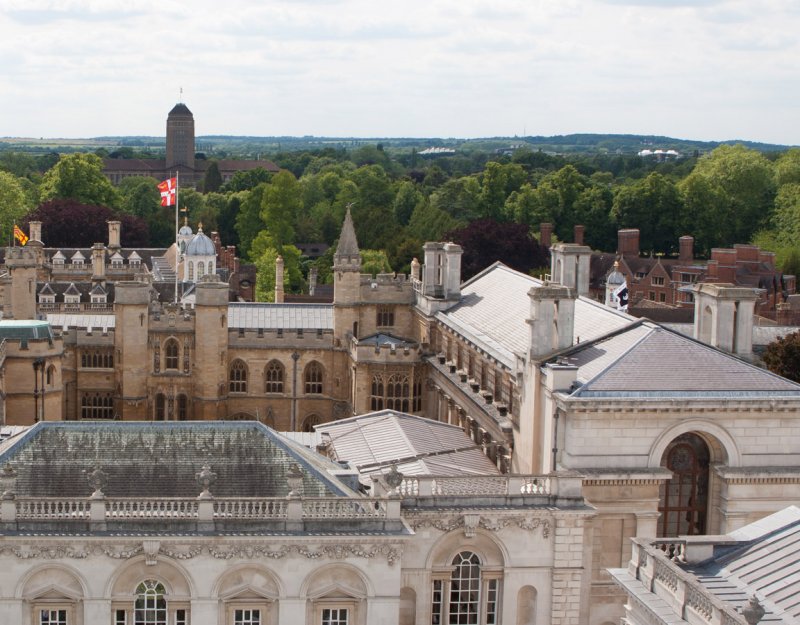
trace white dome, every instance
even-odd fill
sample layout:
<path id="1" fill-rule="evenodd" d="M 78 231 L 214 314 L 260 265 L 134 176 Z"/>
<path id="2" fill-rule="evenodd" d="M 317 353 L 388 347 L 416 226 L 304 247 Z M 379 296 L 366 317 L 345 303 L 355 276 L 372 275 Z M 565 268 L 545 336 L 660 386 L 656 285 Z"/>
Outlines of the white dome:
<path id="1" fill-rule="evenodd" d="M 187 225 L 185 225 L 181 227 L 179 231 L 179 235 L 184 236 L 192 236 L 193 234 L 192 228 Z"/>
<path id="2" fill-rule="evenodd" d="M 187 247 L 186 254 L 190 256 L 216 256 L 216 250 L 214 244 L 211 239 L 202 232 L 202 229 L 199 229 L 197 234 L 192 238 Z"/>

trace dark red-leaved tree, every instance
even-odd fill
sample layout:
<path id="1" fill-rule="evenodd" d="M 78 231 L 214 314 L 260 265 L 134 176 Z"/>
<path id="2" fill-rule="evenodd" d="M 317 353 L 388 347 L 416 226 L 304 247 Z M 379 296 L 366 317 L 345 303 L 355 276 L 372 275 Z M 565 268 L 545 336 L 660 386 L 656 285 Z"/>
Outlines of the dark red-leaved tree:
<path id="1" fill-rule="evenodd" d="M 489 219 L 478 219 L 463 228 L 451 231 L 445 235 L 444 239 L 457 243 L 463 247 L 462 266 L 462 279 L 466 280 L 484 269 L 496 261 L 500 261 L 512 268 L 525 273 L 535 269 L 549 266 L 549 251 L 541 245 L 531 236 L 528 225 L 506 222 L 502 223 Z"/>
<path id="2" fill-rule="evenodd" d="M 779 338 L 768 345 L 763 353 L 762 358 L 769 370 L 796 382 L 800 382 L 800 331 L 798 331 Z"/>
<path id="3" fill-rule="evenodd" d="M 149 243 L 149 231 L 146 222 L 140 218 L 126 214 L 118 214 L 109 208 L 104 206 L 82 204 L 72 199 L 53 199 L 42 204 L 23 219 L 24 230 L 29 231 L 28 225 L 30 221 L 41 221 L 43 241 L 47 247 L 88 247 L 98 242 L 108 243 L 108 221 L 117 220 L 121 221 L 121 243 L 123 247 L 146 247 Z"/>

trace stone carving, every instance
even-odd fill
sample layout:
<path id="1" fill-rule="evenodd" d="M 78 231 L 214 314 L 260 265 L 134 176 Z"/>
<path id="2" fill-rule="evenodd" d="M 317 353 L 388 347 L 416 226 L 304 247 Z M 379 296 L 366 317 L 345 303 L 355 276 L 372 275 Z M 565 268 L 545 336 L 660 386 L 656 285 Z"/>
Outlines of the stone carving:
<path id="1" fill-rule="evenodd" d="M 411 520 L 410 525 L 415 530 L 421 528 L 430 527 L 446 533 L 461 528 L 465 528 L 465 534 L 469 537 L 474 534 L 476 526 L 488 531 L 496 532 L 513 525 L 523 530 L 532 532 L 541 527 L 543 538 L 548 538 L 550 534 L 550 521 L 545 519 L 531 518 L 523 516 L 495 517 L 489 518 L 476 515 L 466 515 L 449 519 L 435 518 L 424 518 Z M 476 521 L 473 517 L 479 517 Z"/>
<path id="2" fill-rule="evenodd" d="M 15 490 L 17 473 L 13 467 L 7 462 L 0 473 L 0 483 L 3 489 L 2 498 L 4 500 L 11 500 L 15 498 Z"/>
<path id="3" fill-rule="evenodd" d="M 24 545 L 20 546 L 0 545 L 0 553 L 11 553 L 21 559 L 84 559 L 92 555 L 103 555 L 115 559 L 129 559 L 144 553 L 146 564 L 156 564 L 157 555 L 161 553 L 168 557 L 180 560 L 187 560 L 206 553 L 212 557 L 225 560 L 241 558 L 254 559 L 280 559 L 294 554 L 310 559 L 328 558 L 333 559 L 359 558 L 370 559 L 384 556 L 388 564 L 393 566 L 402 556 L 402 547 L 397 544 L 341 544 L 319 545 L 315 547 L 302 544 L 284 545 L 272 551 L 269 546 L 259 542 L 210 544 L 203 546 L 193 544 L 187 545 L 163 544 L 158 541 L 144 541 L 138 545 L 85 545 L 57 544 L 45 546 Z"/>
<path id="4" fill-rule="evenodd" d="M 215 482 L 218 475 L 212 471 L 208 460 L 203 466 L 200 472 L 196 473 L 196 477 L 198 484 L 203 490 L 197 499 L 209 499 L 213 497 L 209 489 Z"/>
<path id="5" fill-rule="evenodd" d="M 392 464 L 389 472 L 384 477 L 386 483 L 391 489 L 390 495 L 394 495 L 398 493 L 398 489 L 403 482 L 404 476 L 401 472 L 399 472 L 396 464 Z"/>
<path id="6" fill-rule="evenodd" d="M 289 489 L 288 498 L 297 498 L 302 495 L 303 479 L 303 472 L 297 463 L 292 463 L 287 472 L 286 477 Z"/>
<path id="7" fill-rule="evenodd" d="M 84 470 L 84 474 L 86 475 L 88 483 L 94 490 L 91 496 L 92 499 L 99 499 L 104 497 L 102 490 L 107 485 L 107 475 L 101 468 L 99 464 L 95 464 L 94 468 L 90 471 L 88 470 Z"/>
<path id="8" fill-rule="evenodd" d="M 143 543 L 142 549 L 145 555 L 145 564 L 149 566 L 157 564 L 157 558 L 161 542 L 153 540 L 145 540 Z"/>

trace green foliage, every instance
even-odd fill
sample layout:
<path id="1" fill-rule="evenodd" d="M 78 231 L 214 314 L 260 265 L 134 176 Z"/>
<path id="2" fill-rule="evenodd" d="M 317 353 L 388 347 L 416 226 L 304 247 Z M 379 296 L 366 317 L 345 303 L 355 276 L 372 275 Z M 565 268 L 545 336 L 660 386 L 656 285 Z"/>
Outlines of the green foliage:
<path id="1" fill-rule="evenodd" d="M 302 209 L 302 188 L 293 174 L 287 171 L 282 171 L 274 176 L 271 182 L 266 186 L 261 201 L 261 220 L 265 223 L 275 245 L 279 249 L 286 245 L 294 243 L 294 230 L 293 225 L 295 217 Z"/>
<path id="2" fill-rule="evenodd" d="M 775 209 L 773 217 L 773 223 L 778 241 L 785 245 L 800 245 L 800 183 L 788 183 L 781 186 L 775 198 Z"/>
<path id="3" fill-rule="evenodd" d="M 796 382 L 800 382 L 800 332 L 794 332 L 778 339 L 767 346 L 762 356 L 763 361 L 769 370 L 777 374 Z"/>
<path id="4" fill-rule="evenodd" d="M 249 190 L 260 184 L 269 182 L 272 174 L 262 167 L 258 167 L 251 170 L 245 171 L 238 171 L 234 173 L 230 180 L 222 184 L 219 191 L 223 193 L 229 193 Z"/>
<path id="5" fill-rule="evenodd" d="M 361 269 L 363 274 L 375 275 L 381 273 L 392 273 L 392 268 L 386 253 L 384 250 L 378 250 L 362 249 L 360 252 L 362 263 Z"/>
<path id="6" fill-rule="evenodd" d="M 220 172 L 218 164 L 216 160 L 210 160 L 206 169 L 202 183 L 202 189 L 204 193 L 215 192 L 219 191 L 223 183 L 222 176 Z"/>
<path id="7" fill-rule="evenodd" d="M 618 225 L 623 228 L 640 228 L 640 246 L 643 251 L 674 253 L 681 232 L 679 222 L 683 209 L 682 197 L 674 183 L 659 173 L 651 173 L 644 179 L 632 185 L 619 187 L 613 201 L 612 214 Z"/>
<path id="8" fill-rule="evenodd" d="M 300 262 L 301 254 L 299 249 L 292 245 L 286 245 L 280 249 L 271 246 L 264 249 L 255 261 L 257 270 L 256 289 L 256 300 L 263 302 L 274 302 L 275 281 L 276 275 L 275 269 L 277 256 L 282 255 L 284 262 L 284 292 L 289 293 L 298 293 L 303 291 L 304 283 Z"/>
<path id="9" fill-rule="evenodd" d="M 781 155 L 774 164 L 775 178 L 776 185 L 780 186 L 785 184 L 794 183 L 800 183 L 800 148 L 793 148 Z"/>
<path id="10" fill-rule="evenodd" d="M 394 209 L 395 217 L 399 224 L 404 225 L 408 225 L 414 210 L 419 203 L 423 200 L 422 194 L 417 190 L 415 184 L 409 181 L 402 181 L 399 186 L 394 201 Z"/>
<path id="11" fill-rule="evenodd" d="M 261 205 L 264 194 L 268 186 L 266 183 L 261 183 L 251 190 L 240 194 L 240 209 L 236 217 L 235 226 L 239 240 L 239 252 L 242 257 L 252 258 L 249 253 L 253 240 L 261 230 L 265 229 L 266 225 L 261 218 L 262 209 Z"/>
<path id="12" fill-rule="evenodd" d="M 17 177 L 4 171 L 0 171 L 0 242 L 10 242 L 13 228 L 32 207 L 28 197 L 22 185 Z"/>
<path id="13" fill-rule="evenodd" d="M 119 194 L 102 172 L 102 160 L 94 154 L 76 153 L 64 156 L 50 169 L 44 175 L 40 188 L 40 198 L 42 202 L 53 199 L 73 199 L 84 204 L 107 206 L 114 208 L 119 207 L 120 201 Z"/>
<path id="14" fill-rule="evenodd" d="M 421 241 L 433 241 L 440 240 L 445 233 L 460 227 L 464 223 L 455 219 L 446 212 L 434 206 L 421 203 L 415 208 L 408 226 L 408 231 L 411 236 Z"/>

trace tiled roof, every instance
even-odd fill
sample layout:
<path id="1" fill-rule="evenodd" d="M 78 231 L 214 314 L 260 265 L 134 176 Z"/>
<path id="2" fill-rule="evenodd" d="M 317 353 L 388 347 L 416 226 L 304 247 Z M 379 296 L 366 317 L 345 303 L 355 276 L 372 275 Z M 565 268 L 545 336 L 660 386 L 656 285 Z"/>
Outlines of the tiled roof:
<path id="1" fill-rule="evenodd" d="M 589 360 L 592 351 L 602 350 L 605 345 L 623 347 L 626 343 L 631 346 L 626 352 L 613 359 L 611 363 L 574 393 L 573 397 L 642 397 L 697 396 L 710 397 L 791 396 L 800 397 L 800 385 L 711 347 L 646 321 L 642 327 L 648 331 L 637 330 L 633 327 L 618 338 L 584 347 L 578 346 L 566 354 L 570 358 Z"/>
<path id="2" fill-rule="evenodd" d="M 437 319 L 460 333 L 508 367 L 514 367 L 515 354 L 524 354 L 528 351 L 530 330 L 527 321 L 530 317 L 530 300 L 528 290 L 542 286 L 542 281 L 511 269 L 501 263 L 495 263 L 462 286 L 462 299 L 456 306 L 437 314 Z M 581 297 L 576 300 L 575 309 L 574 340 L 580 342 L 591 340 L 633 322 L 633 318 L 587 298 Z"/>
<path id="3" fill-rule="evenodd" d="M 317 426 L 315 430 L 322 435 L 322 441 L 331 445 L 336 458 L 347 462 L 364 475 L 387 473 L 395 462 L 400 472 L 407 475 L 461 476 L 466 475 L 495 475 L 500 473 L 497 468 L 464 432 L 460 427 L 391 410 L 383 410 Z"/>
<path id="4" fill-rule="evenodd" d="M 228 328 L 263 329 L 312 329 L 333 330 L 333 305 L 319 304 L 281 304 L 259 303 L 231 303 L 229 307 L 228 320 Z"/>

